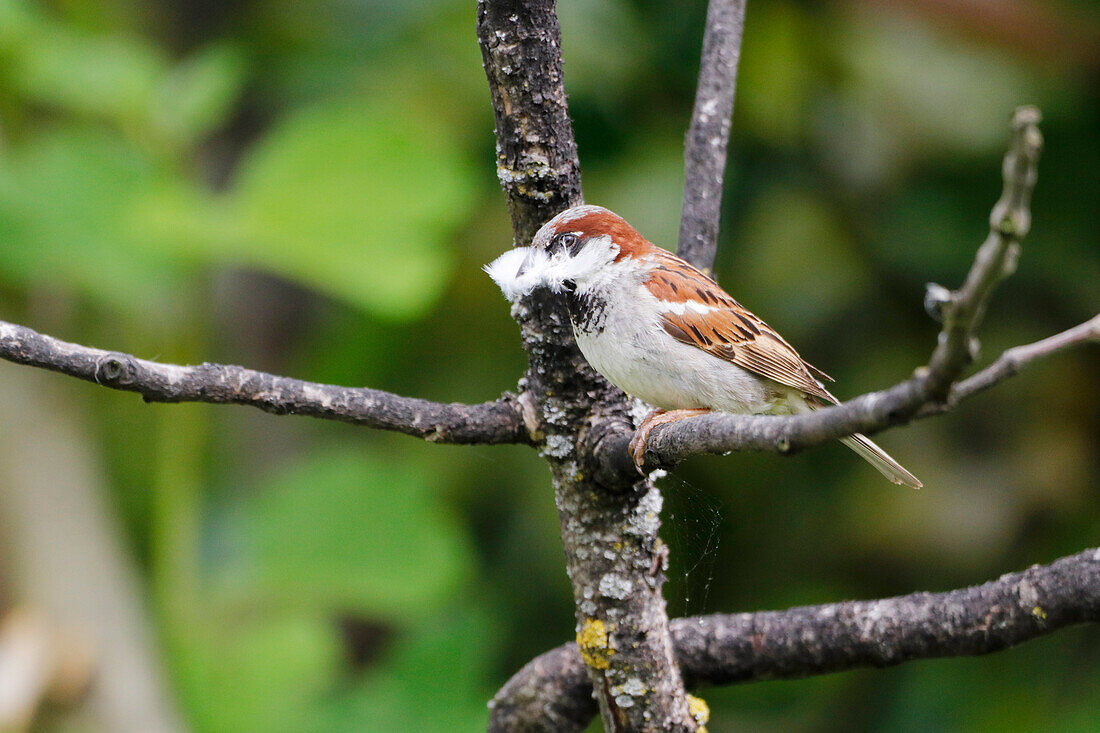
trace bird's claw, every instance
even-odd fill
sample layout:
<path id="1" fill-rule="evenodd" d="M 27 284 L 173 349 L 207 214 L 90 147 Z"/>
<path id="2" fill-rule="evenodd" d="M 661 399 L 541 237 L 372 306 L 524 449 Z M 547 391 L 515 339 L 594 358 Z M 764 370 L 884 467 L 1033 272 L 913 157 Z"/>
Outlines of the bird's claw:
<path id="1" fill-rule="evenodd" d="M 690 417 L 708 413 L 710 409 L 682 409 L 667 411 L 658 408 L 648 415 L 638 427 L 628 446 L 629 452 L 637 469 L 643 476 L 647 473 L 643 468 L 648 437 L 652 430 L 659 425 L 671 423 Z"/>
<path id="2" fill-rule="evenodd" d="M 658 424 L 657 419 L 662 415 L 666 414 L 665 410 L 657 409 L 646 416 L 636 430 L 628 446 L 628 450 L 633 462 L 640 474 L 645 475 L 645 471 L 643 469 L 646 444 L 649 434 L 655 425 Z"/>
<path id="3" fill-rule="evenodd" d="M 646 447 L 646 441 L 650 428 L 639 428 L 635 433 L 630 442 L 628 448 L 629 452 L 636 467 L 640 473 L 644 474 L 643 466 L 644 462 L 644 455 Z"/>

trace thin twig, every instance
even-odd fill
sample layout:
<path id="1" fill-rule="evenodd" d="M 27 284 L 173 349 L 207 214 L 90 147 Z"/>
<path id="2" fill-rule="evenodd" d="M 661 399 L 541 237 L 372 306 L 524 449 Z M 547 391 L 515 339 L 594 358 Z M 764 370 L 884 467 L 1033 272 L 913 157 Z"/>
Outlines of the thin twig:
<path id="1" fill-rule="evenodd" d="M 693 114 L 685 144 L 685 185 L 677 253 L 682 257 L 707 272 L 713 265 L 716 254 L 723 186 L 737 77 L 737 71 L 744 26 L 745 0 L 709 0 L 699 77 Z"/>
<path id="2" fill-rule="evenodd" d="M 1042 135 L 1038 127 L 1042 115 L 1036 107 L 1026 106 L 1017 109 L 1012 120 L 1012 141 L 1003 162 L 1003 192 L 990 214 L 990 233 L 979 249 L 965 281 L 957 291 L 948 292 L 940 286 L 931 285 L 925 306 L 943 320 L 944 325 L 928 365 L 925 388 L 933 399 L 944 399 L 953 384 L 972 361 L 977 350 L 973 333 L 980 322 L 996 284 L 1015 271 L 1020 249 L 1020 240 L 1029 232 L 1031 223 L 1030 199 L 1037 177 L 1037 166 L 1042 147 Z"/>
<path id="3" fill-rule="evenodd" d="M 533 443 L 532 432 L 525 423 L 520 399 L 508 394 L 499 400 L 475 405 L 438 403 L 367 388 L 351 388 L 309 382 L 260 372 L 238 366 L 206 363 L 194 366 L 163 364 L 141 359 L 125 353 L 111 352 L 62 341 L 22 326 L 0 321 L 0 358 L 20 364 L 44 368 L 115 389 L 140 393 L 147 402 L 197 402 L 250 405 L 272 413 L 305 415 L 400 432 L 439 443 Z"/>
<path id="4" fill-rule="evenodd" d="M 980 655 L 1000 651 L 1075 624 L 1100 621 L 1100 550 L 1095 548 L 980 585 L 941 593 L 922 593 L 871 601 L 852 601 L 767 612 L 715 615 L 676 619 L 671 622 L 676 658 L 690 686 L 806 677 L 864 667 L 887 667 L 918 659 Z M 582 731 L 596 712 L 575 644 L 566 644 L 536 658 L 516 674 L 493 698 L 489 730 Z"/>
<path id="5" fill-rule="evenodd" d="M 955 384 L 950 393 L 946 405 L 952 407 L 964 399 L 986 390 L 1017 374 L 1025 368 L 1040 360 L 1084 344 L 1100 342 L 1100 313 L 1091 319 L 1075 327 L 1031 344 L 1017 346 L 1007 350 L 991 364 L 972 376 Z"/>

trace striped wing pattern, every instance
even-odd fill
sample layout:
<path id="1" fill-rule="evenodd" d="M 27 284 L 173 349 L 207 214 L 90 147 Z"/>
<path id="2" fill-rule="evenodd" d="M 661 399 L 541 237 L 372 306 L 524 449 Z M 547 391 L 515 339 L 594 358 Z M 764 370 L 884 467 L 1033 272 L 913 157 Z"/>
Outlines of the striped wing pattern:
<path id="1" fill-rule="evenodd" d="M 817 398 L 827 404 L 838 402 L 814 377 L 832 381 L 830 377 L 803 360 L 794 348 L 765 323 L 728 295 L 716 282 L 682 259 L 664 250 L 658 250 L 654 257 L 656 268 L 644 286 L 667 307 L 662 316 L 662 327 L 674 338 L 736 365 Z"/>

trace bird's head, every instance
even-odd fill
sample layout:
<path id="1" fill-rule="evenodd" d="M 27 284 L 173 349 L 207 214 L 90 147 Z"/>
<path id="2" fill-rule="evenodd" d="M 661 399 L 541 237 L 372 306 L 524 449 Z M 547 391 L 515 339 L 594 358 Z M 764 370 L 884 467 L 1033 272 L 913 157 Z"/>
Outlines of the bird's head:
<path id="1" fill-rule="evenodd" d="M 514 249 L 484 268 L 512 301 L 538 287 L 548 287 L 556 292 L 571 291 L 579 287 L 583 289 L 612 274 L 612 265 L 641 254 L 654 247 L 620 216 L 600 206 L 582 205 L 563 211 L 542 226 L 533 239 L 531 247 Z"/>

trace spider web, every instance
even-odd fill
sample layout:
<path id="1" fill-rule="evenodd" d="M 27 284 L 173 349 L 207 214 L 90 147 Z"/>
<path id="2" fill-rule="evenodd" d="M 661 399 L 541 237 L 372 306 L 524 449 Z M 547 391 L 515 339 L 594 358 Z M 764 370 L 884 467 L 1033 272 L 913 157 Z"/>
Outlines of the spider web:
<path id="1" fill-rule="evenodd" d="M 670 551 L 668 577 L 666 592 L 670 617 L 706 614 L 710 591 L 715 577 L 715 569 L 722 532 L 722 503 L 714 496 L 677 477 L 671 476 L 660 480 L 659 487 L 665 497 L 661 534 Z"/>
<path id="2" fill-rule="evenodd" d="M 669 548 L 668 581 L 664 590 L 670 617 L 706 614 L 723 528 L 723 504 L 713 494 L 704 491 L 678 477 L 667 475 L 658 480 L 658 486 L 664 498 L 660 536 Z M 499 466 L 498 460 L 476 450 L 462 452 L 460 460 L 467 460 L 484 465 Z"/>

